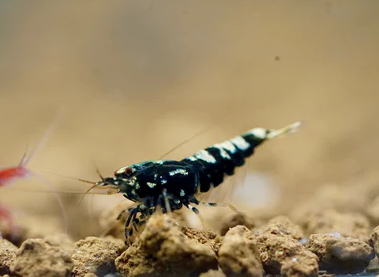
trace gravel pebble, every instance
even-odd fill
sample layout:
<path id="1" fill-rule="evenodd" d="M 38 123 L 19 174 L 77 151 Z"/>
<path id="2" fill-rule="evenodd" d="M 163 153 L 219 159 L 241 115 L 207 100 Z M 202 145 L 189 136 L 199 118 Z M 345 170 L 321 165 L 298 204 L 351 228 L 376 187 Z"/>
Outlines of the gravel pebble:
<path id="1" fill-rule="evenodd" d="M 13 263 L 16 256 L 17 247 L 7 240 L 5 239 L 0 239 L 0 275 L 10 274 L 10 268 Z"/>
<path id="2" fill-rule="evenodd" d="M 288 217 L 284 216 L 279 216 L 272 218 L 267 224 L 255 230 L 259 233 L 270 234 L 285 236 L 289 236 L 295 239 L 295 240 L 299 240 L 303 238 L 304 236 L 303 232 L 301 228 L 301 227 L 293 223 Z"/>
<path id="3" fill-rule="evenodd" d="M 19 249 L 17 250 L 14 262 L 11 266 L 12 273 L 26 277 L 44 276 L 45 277 L 61 277 L 71 276 L 71 271 L 74 267 L 74 263 L 70 256 L 69 252 L 58 247 L 49 245 L 42 239 L 28 239 L 23 242 Z"/>
<path id="4" fill-rule="evenodd" d="M 244 276 L 255 277 L 263 276 L 263 268 L 260 259 L 260 254 L 258 250 L 256 240 L 254 234 L 244 226 L 236 226 L 228 231 L 225 236 L 219 252 L 219 264 L 224 273 L 228 276 Z"/>
<path id="5" fill-rule="evenodd" d="M 374 250 L 366 243 L 360 240 L 348 237 L 344 237 L 337 233 L 330 234 L 315 234 L 311 235 L 307 244 L 306 248 L 316 254 L 319 258 L 320 270 L 325 270 L 329 273 L 344 274 L 354 274 L 362 272 L 369 264 L 371 260 L 375 257 Z"/>
<path id="6" fill-rule="evenodd" d="M 124 249 L 124 242 L 121 240 L 92 237 L 88 237 L 84 239 L 77 242 L 73 250 L 72 258 L 74 262 L 74 266 L 73 273 L 74 276 L 84 276 L 89 273 L 93 273 L 101 276 L 109 273 L 116 272 L 114 260 L 121 254 Z"/>
<path id="7" fill-rule="evenodd" d="M 155 214 L 150 219 L 140 237 L 138 243 L 131 246 L 116 259 L 116 267 L 122 276 L 139 276 L 143 275 L 156 276 L 193 276 L 212 269 L 217 269 L 217 258 L 213 250 L 208 246 L 201 243 L 196 239 L 190 239 L 184 235 L 176 221 L 167 215 Z"/>
<path id="8" fill-rule="evenodd" d="M 316 255 L 309 251 L 301 244 L 296 240 L 289 236 L 282 236 L 271 234 L 264 234 L 257 237 L 258 247 L 262 263 L 266 273 L 277 275 L 281 273 L 282 267 L 285 263 L 286 264 L 285 268 L 286 272 L 290 272 L 289 266 L 292 265 L 297 267 L 293 270 L 297 272 L 309 276 L 318 276 L 318 259 Z M 302 263 L 287 263 L 290 261 L 295 261 L 294 258 Z"/>

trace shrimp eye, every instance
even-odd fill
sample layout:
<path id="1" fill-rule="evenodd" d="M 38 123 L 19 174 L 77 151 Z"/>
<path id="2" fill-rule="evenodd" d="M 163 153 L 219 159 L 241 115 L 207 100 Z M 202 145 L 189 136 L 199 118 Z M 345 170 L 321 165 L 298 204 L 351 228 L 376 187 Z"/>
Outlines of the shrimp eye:
<path id="1" fill-rule="evenodd" d="M 114 172 L 114 175 L 117 176 L 124 175 L 129 176 L 133 174 L 134 173 L 134 169 L 132 167 L 128 166 L 129 167 L 124 167 Z"/>
<path id="2" fill-rule="evenodd" d="M 126 167 L 124 173 L 124 174 L 128 176 L 132 175 L 134 171 L 132 167 Z"/>

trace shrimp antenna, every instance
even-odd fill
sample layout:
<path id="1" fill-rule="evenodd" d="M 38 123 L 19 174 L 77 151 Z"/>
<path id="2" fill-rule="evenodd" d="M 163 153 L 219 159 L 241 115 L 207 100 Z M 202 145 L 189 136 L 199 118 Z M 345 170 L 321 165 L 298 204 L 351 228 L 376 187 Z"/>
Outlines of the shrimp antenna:
<path id="1" fill-rule="evenodd" d="M 99 185 L 97 183 L 93 183 L 95 184 L 89 188 L 81 197 L 78 202 L 78 206 L 79 205 L 87 194 L 93 189 Z M 79 178 L 79 181 L 83 181 L 87 183 L 89 182 L 85 180 L 80 180 Z"/>
<path id="2" fill-rule="evenodd" d="M 180 143 L 176 145 L 176 146 L 172 148 L 160 157 L 159 159 L 162 159 L 176 150 L 193 139 L 197 137 L 202 134 L 206 133 L 210 131 L 219 125 L 219 124 L 232 115 L 232 113 L 231 113 L 226 116 L 222 118 L 222 119 L 211 127 L 206 128 L 199 131 L 194 134 Z"/>
<path id="3" fill-rule="evenodd" d="M 104 178 L 99 169 L 97 165 L 96 164 L 95 162 L 95 166 L 96 172 L 102 181 L 104 181 Z"/>
<path id="4" fill-rule="evenodd" d="M 82 182 L 87 183 L 93 184 L 82 196 L 79 201 L 78 204 L 79 205 L 87 194 L 93 189 L 99 186 L 99 182 L 94 182 L 82 179 L 77 179 L 77 180 Z M 104 181 L 104 178 L 97 166 L 95 163 L 96 174 L 97 173 L 101 180 L 102 181 Z"/>
<path id="5" fill-rule="evenodd" d="M 87 180 L 83 179 L 75 178 L 71 178 L 81 182 L 86 183 L 92 184 L 96 186 L 97 186 L 97 182 Z"/>
<path id="6" fill-rule="evenodd" d="M 21 160 L 18 166 L 19 167 L 23 167 L 27 162 L 27 156 L 28 146 L 26 143 L 25 148 L 25 150 Z"/>
<path id="7" fill-rule="evenodd" d="M 38 179 L 47 186 L 48 189 L 52 192 L 58 203 L 60 207 L 62 213 L 64 224 L 65 233 L 67 233 L 68 223 L 67 213 L 66 212 L 63 203 L 61 199 L 58 195 L 56 191 L 52 185 L 44 178 L 38 174 L 34 172 L 30 172 L 32 175 Z"/>
<path id="8" fill-rule="evenodd" d="M 91 208 L 92 201 L 93 197 L 94 194 L 92 193 L 88 202 L 88 213 L 90 217 L 92 215 Z M 96 172 L 101 180 L 104 181 L 104 178 L 99 169 L 96 163 L 94 162 L 95 167 L 96 171 Z M 94 188 L 94 186 L 92 186 L 81 198 L 78 203 L 78 206 L 84 198 L 86 194 L 87 195 L 88 194 L 90 190 Z"/>
<path id="9" fill-rule="evenodd" d="M 35 155 L 42 147 L 46 142 L 51 135 L 51 133 L 55 130 L 58 120 L 60 116 L 60 110 L 57 115 L 49 127 L 45 132 L 42 137 L 39 141 L 37 145 L 31 152 L 28 158 L 27 153 L 28 147 L 26 144 L 26 148 L 23 156 L 19 164 L 19 167 L 25 167 L 27 164 Z"/>
<path id="10" fill-rule="evenodd" d="M 95 181 L 91 181 L 87 180 L 74 177 L 63 175 L 44 170 L 38 170 L 38 171 L 50 174 L 61 177 L 66 178 L 73 180 L 79 181 L 84 183 L 95 184 L 97 183 Z M 35 168 L 34 170 L 36 170 Z"/>

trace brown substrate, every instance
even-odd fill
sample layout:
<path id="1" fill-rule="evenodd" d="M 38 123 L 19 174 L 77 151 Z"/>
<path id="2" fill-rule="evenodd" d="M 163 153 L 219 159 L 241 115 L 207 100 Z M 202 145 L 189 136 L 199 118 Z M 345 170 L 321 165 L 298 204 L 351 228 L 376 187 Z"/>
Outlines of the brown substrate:
<path id="1" fill-rule="evenodd" d="M 339 213 L 335 209 L 309 213 L 295 224 L 287 216 L 277 216 L 254 228 L 254 218 L 243 218 L 239 215 L 225 217 L 225 221 L 219 226 L 218 234 L 225 233 L 225 226 L 229 226 L 224 236 L 208 231 L 203 231 L 183 226 L 174 218 L 178 216 L 154 214 L 129 248 L 124 243 L 122 225 L 110 217 L 101 216 L 101 224 L 108 226 L 116 236 L 98 237 L 88 237 L 74 243 L 67 235 L 60 233 L 49 235 L 20 228 L 16 240 L 22 242 L 19 248 L 4 238 L 0 242 L 0 274 L 12 276 L 102 276 L 113 273 L 125 276 L 260 276 L 267 274 L 289 276 L 317 276 L 321 273 L 336 274 L 356 274 L 366 270 L 375 272 L 375 262 L 369 267 L 379 249 L 379 227 L 372 230 L 369 222 L 362 214 Z M 113 214 L 120 210 L 120 206 L 116 206 Z M 247 226 L 235 224 L 247 222 Z M 4 233 L 5 238 L 11 235 Z"/>

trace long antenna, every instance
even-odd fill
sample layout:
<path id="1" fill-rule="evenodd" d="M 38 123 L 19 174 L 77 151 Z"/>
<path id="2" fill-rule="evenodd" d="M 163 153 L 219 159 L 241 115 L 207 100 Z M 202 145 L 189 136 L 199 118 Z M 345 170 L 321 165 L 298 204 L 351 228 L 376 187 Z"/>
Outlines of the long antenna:
<path id="1" fill-rule="evenodd" d="M 74 177 L 60 174 L 51 172 L 46 170 L 39 170 L 32 167 L 31 167 L 34 171 L 38 171 L 53 175 L 61 177 L 68 179 L 74 180 L 86 183 L 92 184 L 96 184 L 96 182 Z"/>
<path id="2" fill-rule="evenodd" d="M 159 159 L 162 159 L 176 150 L 193 139 L 197 137 L 202 134 L 206 133 L 210 131 L 216 127 L 219 126 L 220 123 L 224 121 L 234 113 L 229 113 L 228 115 L 223 117 L 222 120 L 219 121 L 211 127 L 209 127 L 205 129 L 203 129 L 198 132 L 197 132 L 177 145 L 169 150 L 169 151 L 162 155 Z"/>
<path id="3" fill-rule="evenodd" d="M 96 183 L 88 189 L 81 197 L 78 202 L 78 206 L 79 205 L 87 194 L 93 189 L 99 185 Z"/>
<path id="4" fill-rule="evenodd" d="M 54 188 L 46 179 L 39 175 L 33 172 L 30 173 L 46 185 L 49 190 L 53 193 L 60 207 L 62 213 L 64 224 L 65 233 L 67 233 L 68 225 L 68 221 L 67 214 L 62 201 L 60 197 L 58 195 Z"/>
<path id="5" fill-rule="evenodd" d="M 27 149 L 28 149 L 27 145 L 23 156 L 19 164 L 20 168 L 21 166 L 23 167 L 27 165 L 27 164 L 36 154 L 42 147 L 46 142 L 51 135 L 52 133 L 55 129 L 57 125 L 58 121 L 60 117 L 61 111 L 58 111 L 58 112 L 55 118 L 52 122 L 49 127 L 45 132 L 42 137 L 39 141 L 37 145 L 31 152 L 29 156 L 27 156 Z"/>

